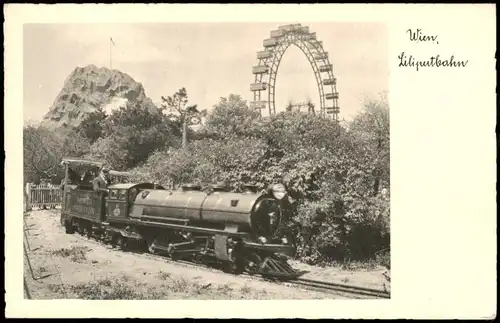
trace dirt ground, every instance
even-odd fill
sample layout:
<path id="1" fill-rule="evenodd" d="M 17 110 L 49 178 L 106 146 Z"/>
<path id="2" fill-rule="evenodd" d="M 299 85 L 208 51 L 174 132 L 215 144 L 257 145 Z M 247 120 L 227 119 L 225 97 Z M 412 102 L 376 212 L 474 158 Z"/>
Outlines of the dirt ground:
<path id="1" fill-rule="evenodd" d="M 91 240 L 75 235 L 66 235 L 59 222 L 59 210 L 31 211 L 25 218 L 27 226 L 25 244 L 28 257 L 24 257 L 24 273 L 30 298 L 35 299 L 205 299 L 209 300 L 266 299 L 335 299 L 344 297 L 307 290 L 261 281 L 245 276 L 234 276 L 215 270 L 175 264 L 138 254 L 123 252 Z M 383 290 L 388 281 L 383 275 L 385 268 L 371 271 L 343 271 L 333 268 L 318 268 L 298 263 L 293 263 L 294 268 L 309 271 L 304 277 L 314 279 L 374 288 Z M 29 264 L 33 271 L 32 275 Z"/>

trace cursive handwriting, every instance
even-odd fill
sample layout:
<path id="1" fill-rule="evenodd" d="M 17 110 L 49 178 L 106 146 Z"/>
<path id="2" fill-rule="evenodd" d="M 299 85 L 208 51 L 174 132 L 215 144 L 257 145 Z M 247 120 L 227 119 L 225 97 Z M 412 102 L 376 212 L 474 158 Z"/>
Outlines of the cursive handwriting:
<path id="1" fill-rule="evenodd" d="M 421 61 L 416 59 L 411 55 L 407 56 L 403 51 L 398 57 L 400 60 L 399 67 L 415 67 L 417 71 L 423 67 L 466 67 L 468 60 L 462 61 L 455 60 L 455 56 L 453 55 L 448 59 L 441 59 L 440 55 L 433 56 L 426 60 Z"/>
<path id="2" fill-rule="evenodd" d="M 410 41 L 419 42 L 433 42 L 439 45 L 439 41 L 437 40 L 438 36 L 437 35 L 433 36 L 424 35 L 421 29 L 416 29 L 416 31 L 411 29 L 409 29 L 406 31 L 409 35 Z"/>
<path id="3" fill-rule="evenodd" d="M 398 56 L 399 62 L 398 67 L 407 67 L 414 68 L 418 71 L 423 68 L 460 68 L 464 68 L 468 65 L 468 60 L 457 60 L 454 54 L 449 57 L 437 54 L 428 58 L 426 56 L 423 60 L 418 59 L 412 55 L 406 55 L 404 51 Z M 409 37 L 410 42 L 423 43 L 432 43 L 437 45 L 439 44 L 438 35 L 427 35 L 423 33 L 422 29 L 419 28 L 415 29 L 409 29 L 405 30 Z"/>

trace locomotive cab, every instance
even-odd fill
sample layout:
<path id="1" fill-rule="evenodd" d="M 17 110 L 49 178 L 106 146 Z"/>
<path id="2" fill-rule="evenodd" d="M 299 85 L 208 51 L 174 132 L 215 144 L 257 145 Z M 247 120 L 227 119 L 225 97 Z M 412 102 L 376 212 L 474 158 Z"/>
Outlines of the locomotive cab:
<path id="1" fill-rule="evenodd" d="M 80 233 L 87 232 L 88 235 L 92 235 L 94 227 L 98 226 L 106 221 L 106 206 L 107 194 L 104 192 L 97 192 L 93 190 L 92 181 L 102 168 L 104 163 L 90 160 L 69 158 L 63 158 L 60 165 L 64 167 L 65 177 L 62 183 L 63 191 L 63 196 L 61 212 L 61 224 L 65 226 L 67 233 L 73 233 L 75 225 Z M 125 178 L 129 173 L 115 172 L 111 175 L 115 178 Z"/>

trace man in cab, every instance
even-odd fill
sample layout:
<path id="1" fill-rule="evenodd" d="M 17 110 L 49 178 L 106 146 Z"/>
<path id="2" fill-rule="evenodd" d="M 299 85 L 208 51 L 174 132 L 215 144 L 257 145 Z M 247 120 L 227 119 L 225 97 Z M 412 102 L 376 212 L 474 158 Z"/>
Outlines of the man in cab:
<path id="1" fill-rule="evenodd" d="M 108 192 L 107 187 L 110 183 L 109 170 L 107 167 L 102 167 L 99 174 L 92 182 L 94 191 L 99 192 Z"/>

